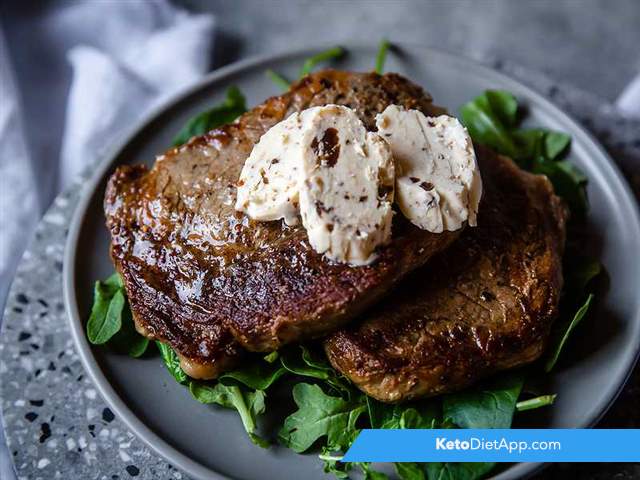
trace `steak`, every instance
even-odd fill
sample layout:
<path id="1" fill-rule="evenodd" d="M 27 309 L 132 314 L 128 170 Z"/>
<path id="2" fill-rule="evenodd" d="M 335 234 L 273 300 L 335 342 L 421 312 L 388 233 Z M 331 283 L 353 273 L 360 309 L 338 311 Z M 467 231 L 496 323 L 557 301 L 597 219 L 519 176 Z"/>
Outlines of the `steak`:
<path id="1" fill-rule="evenodd" d="M 330 333 L 366 308 L 411 270 L 417 268 L 456 239 L 460 232 L 430 233 L 413 226 L 400 215 L 394 216 L 392 244 L 380 249 L 377 261 L 370 266 L 356 267 L 331 262 L 310 248 L 305 230 L 300 226 L 289 227 L 281 221 L 255 222 L 235 210 L 236 184 L 241 170 L 255 143 L 268 129 L 291 114 L 316 105 L 337 104 L 353 108 L 369 130 L 375 130 L 375 115 L 392 103 L 432 115 L 444 113 L 421 88 L 396 74 L 352 73 L 328 70 L 308 76 L 295 84 L 288 93 L 270 99 L 240 117 L 236 122 L 219 128 L 159 156 L 151 170 L 144 166 L 120 166 L 109 180 L 103 204 L 111 237 L 111 256 L 124 281 L 136 326 L 142 335 L 168 343 L 179 355 L 186 373 L 197 378 L 212 378 L 235 363 L 245 349 L 253 351 L 272 351 L 287 343 Z"/>
<path id="2" fill-rule="evenodd" d="M 375 311 L 365 316 L 361 323 L 349 326 L 329 336 L 323 344 L 332 365 L 349 378 L 366 394 L 384 402 L 395 402 L 436 395 L 462 388 L 493 372 L 518 366 L 534 361 L 544 350 L 552 323 L 558 312 L 558 304 L 563 280 L 561 258 L 564 246 L 566 211 L 547 178 L 522 171 L 511 160 L 475 146 L 483 179 L 484 194 L 479 209 L 478 226 L 464 231 L 458 241 L 429 262 L 427 266 L 411 274 Z"/>

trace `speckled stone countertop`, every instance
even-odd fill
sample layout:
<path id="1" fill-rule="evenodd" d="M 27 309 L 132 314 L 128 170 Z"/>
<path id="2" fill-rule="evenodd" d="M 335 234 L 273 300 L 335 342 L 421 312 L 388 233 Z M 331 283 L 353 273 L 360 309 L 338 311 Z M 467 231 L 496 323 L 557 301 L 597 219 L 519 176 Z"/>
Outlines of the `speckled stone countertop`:
<path id="1" fill-rule="evenodd" d="M 135 478 L 144 479 L 184 479 L 188 478 L 147 448 L 114 416 L 85 375 L 71 338 L 62 297 L 62 260 L 68 225 L 78 198 L 80 186 L 79 182 L 59 196 L 40 224 L 36 234 L 19 267 L 7 301 L 0 342 L 0 398 L 7 441 L 19 479 L 112 480 Z M 612 107 L 583 92 L 567 86 L 554 84 L 548 78 L 517 67 L 493 62 L 495 66 L 520 79 L 551 98 L 558 106 L 571 114 L 596 135 L 627 173 L 637 196 L 640 192 L 640 123 L 620 118 Z M 640 479 L 640 464 L 560 464 L 548 468 L 540 478 L 625 479 Z M 600 425 L 615 428 L 640 428 L 640 369 L 636 369 L 622 394 Z"/>

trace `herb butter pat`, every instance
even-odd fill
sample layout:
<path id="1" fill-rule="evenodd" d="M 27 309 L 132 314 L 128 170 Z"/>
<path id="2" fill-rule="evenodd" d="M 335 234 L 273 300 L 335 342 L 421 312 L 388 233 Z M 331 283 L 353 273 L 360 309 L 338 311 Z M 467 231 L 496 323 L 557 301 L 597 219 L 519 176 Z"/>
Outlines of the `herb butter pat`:
<path id="1" fill-rule="evenodd" d="M 396 201 L 403 214 L 416 226 L 435 233 L 460 229 L 465 221 L 471 226 L 475 226 L 479 203 L 482 193 L 482 182 L 471 139 L 463 125 L 455 118 L 448 116 L 428 117 L 416 110 L 405 110 L 392 104 L 377 116 L 378 131 L 391 147 L 396 166 Z"/>
<path id="2" fill-rule="evenodd" d="M 307 111 L 307 126 L 312 138 L 302 157 L 302 181 L 300 185 L 300 213 L 312 247 L 319 252 L 334 260 L 359 265 L 367 264 L 375 259 L 374 249 L 391 241 L 392 207 L 394 188 L 394 166 L 390 146 L 376 133 L 367 132 L 363 124 L 352 109 L 332 105 Z"/>
<path id="3" fill-rule="evenodd" d="M 269 221 L 283 219 L 289 225 L 298 224 L 298 179 L 301 167 L 300 161 L 305 138 L 302 114 L 295 113 L 285 120 L 275 125 L 265 133 L 254 147 L 241 172 L 237 190 L 236 209 L 245 213 L 252 219 L 260 221 Z"/>
<path id="4" fill-rule="evenodd" d="M 367 264 L 375 259 L 375 248 L 390 242 L 393 211 L 394 165 L 390 147 L 378 134 L 368 132 L 354 111 L 344 106 L 328 105 L 295 113 L 269 130 L 254 147 L 242 170 L 238 184 L 236 208 L 255 220 L 283 220 L 290 225 L 297 223 L 299 213 L 313 249 L 336 261 L 360 265 Z"/>

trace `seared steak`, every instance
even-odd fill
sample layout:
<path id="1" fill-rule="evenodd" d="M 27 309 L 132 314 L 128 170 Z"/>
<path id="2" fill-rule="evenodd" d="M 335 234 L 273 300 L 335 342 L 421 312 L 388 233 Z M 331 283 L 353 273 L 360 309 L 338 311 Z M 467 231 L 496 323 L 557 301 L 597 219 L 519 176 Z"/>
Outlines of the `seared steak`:
<path id="1" fill-rule="evenodd" d="M 336 104 L 352 107 L 369 129 L 375 129 L 375 115 L 392 103 L 433 115 L 443 113 L 420 87 L 397 75 L 357 74 L 328 70 L 305 77 L 282 96 L 271 98 L 242 116 L 237 122 L 217 129 L 159 156 L 153 168 L 120 166 L 108 182 L 104 206 L 111 237 L 111 255 L 118 271 L 122 274 L 138 331 L 168 344 L 181 356 L 185 370 L 193 376 L 211 379 L 234 362 L 244 348 L 255 351 L 269 351 L 294 340 L 322 335 L 334 330 L 376 300 L 408 272 L 424 264 L 434 254 L 446 248 L 460 232 L 432 234 L 414 227 L 399 214 L 394 218 L 392 243 L 380 250 L 377 262 L 365 268 L 333 263 L 310 248 L 304 228 L 287 226 L 282 222 L 254 222 L 234 210 L 237 183 L 242 166 L 261 135 L 292 113 L 313 106 Z"/>
<path id="2" fill-rule="evenodd" d="M 544 349 L 551 325 L 557 314 L 562 280 L 561 262 L 565 233 L 565 210 L 546 177 L 529 174 L 521 170 L 510 160 L 476 146 L 483 182 L 484 195 L 480 205 L 477 227 L 466 229 L 455 243 L 421 269 L 410 275 L 375 311 L 363 316 L 363 321 L 332 334 L 323 345 L 333 366 L 352 380 L 365 393 L 383 402 L 395 402 L 434 395 L 462 388 L 493 372 L 525 364 L 538 358 Z"/>

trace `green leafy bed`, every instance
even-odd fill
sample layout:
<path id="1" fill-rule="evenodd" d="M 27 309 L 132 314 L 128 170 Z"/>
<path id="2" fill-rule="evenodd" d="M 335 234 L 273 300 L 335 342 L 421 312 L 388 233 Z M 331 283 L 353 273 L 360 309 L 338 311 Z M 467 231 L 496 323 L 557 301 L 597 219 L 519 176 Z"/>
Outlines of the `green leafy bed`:
<path id="1" fill-rule="evenodd" d="M 557 322 L 551 345 L 544 361 L 527 369 L 499 374 L 494 379 L 461 392 L 401 405 L 386 405 L 368 397 L 353 386 L 350 381 L 332 368 L 317 345 L 293 345 L 265 356 L 254 355 L 240 369 L 225 373 L 216 381 L 194 381 L 182 371 L 176 354 L 169 346 L 155 342 L 167 369 L 177 382 L 185 386 L 197 401 L 236 410 L 251 441 L 267 449 L 275 440 L 298 453 L 314 451 L 324 463 L 325 470 L 340 478 L 349 478 L 350 472 L 359 470 L 367 480 L 387 479 L 387 475 L 373 469 L 369 463 L 351 464 L 340 461 L 362 428 L 404 429 L 410 428 L 510 428 L 514 413 L 553 404 L 555 394 L 542 395 L 527 386 L 527 380 L 552 370 L 570 334 L 587 314 L 593 302 L 592 283 L 602 268 L 597 261 L 576 255 L 569 249 L 565 256 L 565 284 L 561 304 L 561 317 Z M 567 245 L 571 245 L 571 225 L 583 218 L 588 207 L 585 189 L 587 180 L 581 172 L 564 158 L 570 147 L 570 137 L 563 133 L 537 128 L 521 129 L 522 111 L 514 96 L 505 91 L 489 90 L 461 107 L 461 118 L 474 140 L 512 158 L 524 169 L 547 175 L 558 193 L 570 207 L 572 215 Z M 106 280 L 96 282 L 93 307 L 87 325 L 88 339 L 95 344 L 108 344 L 116 350 L 138 357 L 151 350 L 149 341 L 136 333 L 122 281 L 116 273 Z M 484 477 L 496 466 L 491 463 L 399 463 L 394 465 L 400 479 L 472 480 Z M 232 121 L 246 111 L 245 99 L 238 88 L 230 87 L 224 102 L 196 116 L 175 136 L 174 145 L 179 145 L 216 127 Z M 276 383 L 278 388 L 289 390 L 297 409 L 283 420 L 278 432 L 259 433 L 257 423 L 269 406 L 269 396 Z M 342 49 L 335 47 L 305 61 L 300 76 L 307 75 L 318 63 L 343 55 Z M 383 40 L 376 61 L 376 71 L 381 74 L 389 44 Z M 266 73 L 281 88 L 289 88 L 288 80 L 272 71 Z"/>

